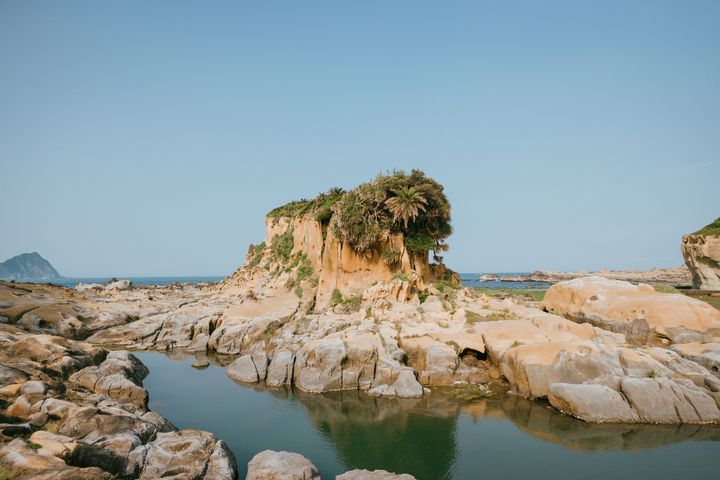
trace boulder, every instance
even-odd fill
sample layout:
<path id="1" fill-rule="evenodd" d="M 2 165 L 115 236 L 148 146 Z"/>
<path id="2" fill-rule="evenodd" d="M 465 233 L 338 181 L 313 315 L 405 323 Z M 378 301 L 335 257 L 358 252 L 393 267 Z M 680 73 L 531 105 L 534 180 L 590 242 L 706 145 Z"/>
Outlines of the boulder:
<path id="1" fill-rule="evenodd" d="M 290 350 L 280 350 L 275 353 L 268 367 L 266 382 L 268 386 L 274 387 L 291 384 L 294 371 L 295 356 Z"/>
<path id="2" fill-rule="evenodd" d="M 242 355 L 225 368 L 225 373 L 231 378 L 236 381 L 244 383 L 257 383 L 259 380 L 258 373 L 252 358 L 250 355 Z"/>
<path id="3" fill-rule="evenodd" d="M 119 280 L 112 282 L 108 283 L 104 288 L 105 291 L 121 291 L 128 290 L 132 288 L 132 282 L 129 280 Z"/>
<path id="4" fill-rule="evenodd" d="M 418 382 L 412 369 L 406 368 L 400 371 L 396 379 L 392 385 L 392 387 L 398 397 L 409 398 L 422 397 L 423 393 L 423 386 Z"/>
<path id="5" fill-rule="evenodd" d="M 232 480 L 236 478 L 237 470 L 234 457 L 231 452 L 223 442 L 216 439 L 211 433 L 198 430 L 187 429 L 175 432 L 158 433 L 156 439 L 145 445 L 140 446 L 133 450 L 131 454 L 127 473 L 136 475 L 140 480 L 170 477 L 177 478 Z"/>
<path id="6" fill-rule="evenodd" d="M 578 384 L 554 383 L 549 386 L 549 393 L 548 398 L 551 405 L 564 413 L 569 414 L 584 421 L 600 423 L 635 423 L 640 420 L 639 416 L 628 404 L 618 392 L 604 385 L 592 384 Z"/>
<path id="7" fill-rule="evenodd" d="M 265 450 L 255 455 L 248 464 L 248 472 L 245 480 L 321 480 L 320 472 L 311 462 L 300 454 L 283 451 L 278 452 L 270 450 Z"/>
<path id="8" fill-rule="evenodd" d="M 13 480 L 29 480 L 33 479 L 54 480 L 99 480 L 112 478 L 111 474 L 95 467 L 81 468 L 67 465 L 61 458 L 48 453 L 44 446 L 37 450 L 31 448 L 24 440 L 15 439 L 0 447 L 0 464 L 6 469 Z"/>
<path id="9" fill-rule="evenodd" d="M 679 336 L 686 335 L 688 331 L 712 336 L 720 333 L 720 311 L 705 302 L 680 294 L 657 293 L 651 286 L 643 284 L 635 285 L 626 282 L 597 277 L 585 277 L 558 283 L 549 288 L 542 302 L 543 309 L 581 323 L 587 322 L 604 329 L 625 334 L 628 339 L 637 343 L 646 343 L 658 335 L 672 339 Z"/>

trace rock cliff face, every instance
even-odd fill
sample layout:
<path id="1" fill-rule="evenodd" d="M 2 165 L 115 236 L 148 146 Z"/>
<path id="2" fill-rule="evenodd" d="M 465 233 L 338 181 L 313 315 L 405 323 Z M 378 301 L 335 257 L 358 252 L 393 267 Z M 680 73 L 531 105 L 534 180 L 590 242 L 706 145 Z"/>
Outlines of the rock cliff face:
<path id="1" fill-rule="evenodd" d="M 288 290 L 298 286 L 304 291 L 303 296 L 317 309 L 325 309 L 338 300 L 338 293 L 345 299 L 360 298 L 369 287 L 382 282 L 389 282 L 394 278 L 407 279 L 409 287 L 402 293 L 406 295 L 423 290 L 432 279 L 431 271 L 427 255 L 412 254 L 405 248 L 403 234 L 389 234 L 384 236 L 372 250 L 359 254 L 346 241 L 339 240 L 332 230 L 323 231 L 321 224 L 309 214 L 299 218 L 266 218 L 267 231 L 262 250 L 258 249 L 257 258 L 252 252 L 244 266 L 224 283 L 229 287 L 250 283 L 264 289 L 271 287 L 279 291 Z M 383 251 L 398 252 L 398 259 L 390 265 L 383 257 Z M 279 247 L 274 248 L 283 241 L 287 242 L 287 255 L 278 254 Z"/>
<path id="2" fill-rule="evenodd" d="M 706 290 L 720 290 L 720 217 L 713 224 L 709 225 L 695 234 L 687 235 L 682 238 L 682 253 L 686 263 L 691 272 L 693 287 L 697 289 Z"/>

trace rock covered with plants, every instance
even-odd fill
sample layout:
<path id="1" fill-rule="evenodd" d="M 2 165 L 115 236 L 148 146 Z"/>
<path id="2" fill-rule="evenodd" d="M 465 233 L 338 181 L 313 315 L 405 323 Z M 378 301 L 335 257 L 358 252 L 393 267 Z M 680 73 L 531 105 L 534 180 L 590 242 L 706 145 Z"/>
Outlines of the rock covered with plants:
<path id="1" fill-rule="evenodd" d="M 374 180 L 347 191 L 340 188 L 333 188 L 311 200 L 304 199 L 290 202 L 269 212 L 266 218 L 267 234 L 264 242 L 250 247 L 246 264 L 226 284 L 231 287 L 252 284 L 266 289 L 285 287 L 293 290 L 315 308 L 326 308 L 346 304 L 351 307 L 370 286 L 397 280 L 403 285 L 394 293 L 406 299 L 422 293 L 433 280 L 448 280 L 453 275 L 442 263 L 441 253 L 447 250 L 447 238 L 452 233 L 450 204 L 441 185 L 417 169 L 409 173 L 397 172 L 377 176 Z"/>

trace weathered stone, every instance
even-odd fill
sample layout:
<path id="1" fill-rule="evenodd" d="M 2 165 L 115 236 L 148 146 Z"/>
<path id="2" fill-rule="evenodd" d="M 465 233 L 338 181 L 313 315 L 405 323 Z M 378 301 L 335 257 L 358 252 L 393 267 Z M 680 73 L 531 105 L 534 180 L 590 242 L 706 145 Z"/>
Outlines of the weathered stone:
<path id="1" fill-rule="evenodd" d="M 226 367 L 225 371 L 228 376 L 234 380 L 245 383 L 257 383 L 259 380 L 256 368 L 250 355 L 243 355 Z"/>
<path id="2" fill-rule="evenodd" d="M 265 450 L 255 455 L 248 464 L 248 472 L 245 480 L 321 480 L 320 471 L 307 459 L 300 454 L 281 451 L 278 452 L 269 450 Z"/>
<path id="3" fill-rule="evenodd" d="M 639 416 L 627 403 L 617 391 L 603 385 L 591 384 L 576 384 L 554 383 L 549 386 L 549 393 L 548 398 L 551 405 L 563 412 L 589 422 L 606 423 L 616 423 L 635 422 L 639 421 Z"/>

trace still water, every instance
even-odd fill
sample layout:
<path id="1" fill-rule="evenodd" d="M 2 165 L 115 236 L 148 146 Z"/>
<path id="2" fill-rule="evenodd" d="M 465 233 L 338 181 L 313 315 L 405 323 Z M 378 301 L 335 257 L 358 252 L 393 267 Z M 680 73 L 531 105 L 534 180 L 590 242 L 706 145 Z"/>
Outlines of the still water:
<path id="1" fill-rule="evenodd" d="M 419 480 L 496 478 L 611 479 L 633 478 L 676 479 L 680 477 L 716 478 L 720 469 L 720 427 L 680 426 L 592 425 L 563 416 L 547 406 L 512 397 L 463 403 L 438 393 L 419 400 L 373 398 L 354 392 L 312 395 L 280 389 L 253 388 L 236 384 L 226 376 L 217 359 L 203 371 L 191 368 L 194 358 L 178 352 L 170 356 L 152 351 L 136 354 L 151 370 L 144 384 L 150 394 L 150 407 L 167 418 L 180 428 L 196 428 L 210 431 L 226 441 L 236 455 L 241 479 L 245 476 L 247 463 L 254 454 L 265 449 L 294 451 L 303 454 L 317 466 L 325 479 L 354 468 L 381 469 L 412 474 Z"/>

